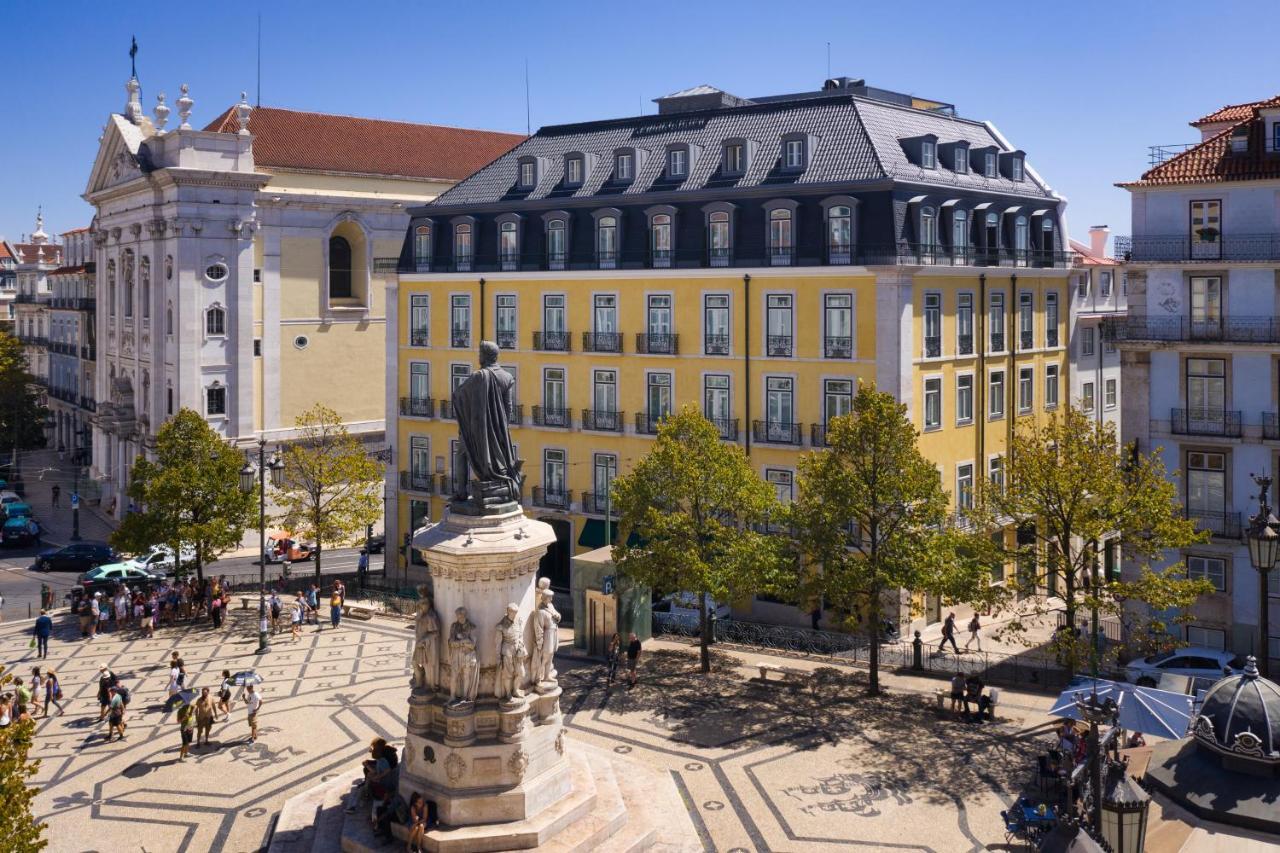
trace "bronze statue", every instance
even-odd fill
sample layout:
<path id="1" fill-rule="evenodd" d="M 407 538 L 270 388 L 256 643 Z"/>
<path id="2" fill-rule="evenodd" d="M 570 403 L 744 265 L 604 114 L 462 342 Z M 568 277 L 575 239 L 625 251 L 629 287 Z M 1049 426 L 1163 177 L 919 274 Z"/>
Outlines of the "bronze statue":
<path id="1" fill-rule="evenodd" d="M 523 460 L 516 458 L 509 430 L 509 419 L 514 381 L 510 374 L 496 365 L 500 351 L 494 342 L 482 341 L 479 349 L 480 369 L 473 373 L 453 392 L 453 405 L 461 441 L 462 466 L 453 503 L 458 509 L 469 502 L 473 511 L 482 513 L 488 508 L 520 501 L 524 476 L 522 472 Z"/>

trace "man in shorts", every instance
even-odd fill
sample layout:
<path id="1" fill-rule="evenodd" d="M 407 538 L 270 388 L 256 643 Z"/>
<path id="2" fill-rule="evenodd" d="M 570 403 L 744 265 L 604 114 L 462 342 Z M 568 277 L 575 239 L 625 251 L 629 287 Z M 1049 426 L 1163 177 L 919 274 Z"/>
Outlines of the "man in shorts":
<path id="1" fill-rule="evenodd" d="M 245 686 L 244 699 L 247 711 L 247 719 L 250 729 L 250 743 L 256 742 L 257 734 L 257 715 L 262 703 L 261 694 L 256 691 L 254 684 L 250 683 Z"/>
<path id="2" fill-rule="evenodd" d="M 107 743 L 111 743 L 113 734 L 118 734 L 120 740 L 125 740 L 125 726 L 124 722 L 125 702 L 117 687 L 113 686 L 108 691 L 110 696 L 109 707 L 109 727 Z"/>

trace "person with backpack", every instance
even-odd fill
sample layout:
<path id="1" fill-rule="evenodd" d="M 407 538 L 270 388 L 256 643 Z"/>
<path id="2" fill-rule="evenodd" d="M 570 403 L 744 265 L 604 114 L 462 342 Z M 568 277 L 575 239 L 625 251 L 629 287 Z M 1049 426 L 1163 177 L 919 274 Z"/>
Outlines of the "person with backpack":
<path id="1" fill-rule="evenodd" d="M 44 686 L 45 690 L 44 716 L 48 716 L 49 705 L 57 706 L 59 715 L 65 714 L 65 710 L 61 702 L 63 694 L 57 674 L 54 670 L 50 669 L 45 672 Z"/>
<path id="2" fill-rule="evenodd" d="M 176 651 L 171 657 L 166 690 L 168 695 L 164 707 L 165 711 L 171 710 L 173 706 L 181 701 L 181 693 L 185 676 L 184 666 Z"/>
<path id="3" fill-rule="evenodd" d="M 942 638 L 938 648 L 939 653 L 943 652 L 947 642 L 950 642 L 955 654 L 959 654 L 959 650 L 954 638 L 955 630 L 955 613 L 949 613 L 942 626 Z"/>
<path id="4" fill-rule="evenodd" d="M 107 742 L 111 743 L 113 734 L 118 733 L 120 741 L 125 739 L 125 733 L 124 712 L 127 704 L 119 686 L 113 686 L 108 690 L 109 699 L 108 704 L 110 712 Z"/>
<path id="5" fill-rule="evenodd" d="M 967 652 L 973 642 L 977 640 L 977 651 L 981 653 L 981 641 L 979 633 L 981 626 L 979 615 L 975 611 L 968 625 L 968 630 L 970 635 L 965 648 Z"/>
<path id="6" fill-rule="evenodd" d="M 223 610 L 222 608 L 223 602 L 220 594 L 213 596 L 209 603 L 209 612 L 214 630 L 220 630 L 222 625 Z"/>
<path id="7" fill-rule="evenodd" d="M 271 633 L 276 635 L 279 631 L 279 620 L 282 610 L 282 605 L 278 594 L 273 591 L 269 603 L 271 623 Z"/>
<path id="8" fill-rule="evenodd" d="M 100 711 L 99 722 L 106 718 L 111 702 L 111 690 L 118 685 L 118 679 L 104 663 L 99 665 L 98 698 L 100 705 Z"/>

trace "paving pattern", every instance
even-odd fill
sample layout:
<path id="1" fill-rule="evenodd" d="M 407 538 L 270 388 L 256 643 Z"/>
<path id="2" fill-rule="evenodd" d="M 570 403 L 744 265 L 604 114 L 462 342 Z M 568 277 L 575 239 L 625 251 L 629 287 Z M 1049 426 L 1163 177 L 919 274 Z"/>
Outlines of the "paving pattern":
<path id="1" fill-rule="evenodd" d="M 34 754 L 42 759 L 36 812 L 49 824 L 50 851 L 255 851 L 262 848 L 285 799 L 358 764 L 373 736 L 402 740 L 411 632 L 403 621 L 346 622 L 339 631 L 307 629 L 296 644 L 283 635 L 259 664 L 251 612 L 232 610 L 229 628 L 216 634 L 206 625 L 161 628 L 150 641 L 127 632 L 83 643 L 70 623 L 52 644 L 49 663 L 58 669 L 67 697 L 67 715 L 40 721 Z M 972 851 L 1004 842 L 999 812 L 1026 785 L 1050 697 L 1005 692 L 1000 725 L 977 726 L 936 718 L 931 709 L 935 681 L 890 677 L 891 696 L 869 701 L 861 673 L 827 671 L 803 685 L 761 684 L 732 655 L 716 654 L 713 674 L 702 676 L 688 648 L 654 641 L 644 659 L 640 687 L 606 691 L 601 665 L 571 658 L 559 661 L 569 735 L 671 773 L 708 851 L 885 850 Z M 256 669 L 266 680 L 258 743 L 249 744 L 243 706 L 213 728 L 213 744 L 179 763 L 176 716 L 162 707 L 171 650 L 183 653 L 191 686 L 216 688 L 222 670 Z M 133 691 L 127 741 L 106 744 L 106 724 L 97 722 L 97 664 L 107 662 Z M 0 661 L 28 675 L 27 622 L 0 627 Z"/>

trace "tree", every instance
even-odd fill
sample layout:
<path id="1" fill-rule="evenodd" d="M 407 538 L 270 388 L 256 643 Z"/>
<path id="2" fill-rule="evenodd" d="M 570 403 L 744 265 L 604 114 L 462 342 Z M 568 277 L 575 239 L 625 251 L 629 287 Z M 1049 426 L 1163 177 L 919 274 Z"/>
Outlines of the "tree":
<path id="1" fill-rule="evenodd" d="M 10 334 L 0 331 L 0 450 L 5 452 L 43 447 L 45 443 L 44 424 L 49 412 L 40 403 L 35 388 L 35 378 L 30 374 L 23 346 L 19 340 Z"/>
<path id="2" fill-rule="evenodd" d="M 827 432 L 828 448 L 803 455 L 798 466 L 799 495 L 789 510 L 796 546 L 804 559 L 796 587 L 813 600 L 824 600 L 854 621 L 859 613 L 870 642 L 869 693 L 879 693 L 879 649 L 884 596 L 901 589 L 932 592 L 948 598 L 978 602 L 988 594 L 989 552 L 982 539 L 949 525 L 947 495 L 942 488 L 937 468 L 918 451 L 916 430 L 907 418 L 906 407 L 871 385 L 863 385 L 855 397 L 849 414 L 830 419 Z"/>
<path id="3" fill-rule="evenodd" d="M 1143 602 L 1156 611 L 1188 608 L 1201 595 L 1213 592 L 1208 581 L 1188 579 L 1180 562 L 1155 573 L 1150 568 L 1151 561 L 1162 557 L 1165 550 L 1181 548 L 1206 539 L 1182 513 L 1176 487 L 1156 453 L 1145 457 L 1133 447 L 1120 448 L 1113 424 L 1098 422 L 1069 405 L 1041 425 L 1025 420 L 1016 430 L 1006 458 L 1004 488 L 986 482 L 979 487 L 979 514 L 990 529 L 1005 524 L 1033 534 L 1035 542 L 1015 552 L 1014 557 L 1031 563 L 1037 550 L 1044 554 L 1046 584 L 1056 587 L 1065 605 L 1066 626 L 1075 627 L 1077 613 L 1083 609 L 1093 614 L 1091 637 L 1077 637 L 1072 629 L 1056 633 L 1053 645 L 1072 674 L 1087 651 L 1094 673 L 1099 668 L 1098 619 L 1101 612 L 1138 619 L 1139 610 L 1125 611 L 1125 601 Z M 1126 558 L 1140 563 L 1139 577 L 1126 583 L 1098 576 L 1098 548 L 1108 540 L 1119 538 Z M 1035 573 L 1019 574 L 1014 583 L 1031 600 L 1031 617 L 1049 615 L 1045 598 L 1037 595 Z M 1015 619 L 1005 631 L 1013 636 L 1024 635 L 1030 620 Z M 1149 623 L 1134 635 L 1162 633 L 1163 623 L 1149 617 Z"/>
<path id="4" fill-rule="evenodd" d="M 240 545 L 245 530 L 256 523 L 255 498 L 239 489 L 239 471 L 244 462 L 243 455 L 220 437 L 197 412 L 184 407 L 157 431 L 155 459 L 138 459 L 133 469 L 127 494 L 140 509 L 126 514 L 119 528 L 111 536 L 112 545 L 125 552 L 140 553 L 160 543 L 168 543 L 175 556 L 175 568 L 180 567 L 183 549 L 193 549 L 197 578 L 203 581 L 203 566 Z"/>
<path id="5" fill-rule="evenodd" d="M 282 510 L 279 521 L 297 536 L 315 542 L 315 578 L 320 581 L 322 549 L 326 543 L 336 545 L 348 543 L 378 519 L 382 508 L 380 493 L 383 475 L 379 464 L 367 454 L 359 439 L 349 434 L 336 411 L 320 403 L 296 417 L 295 423 L 300 437 L 284 450 L 284 484 L 276 493 L 277 504 Z"/>
<path id="6" fill-rule="evenodd" d="M 42 837 L 46 824 L 36 822 L 32 812 L 32 803 L 38 792 L 37 788 L 28 786 L 27 781 L 37 773 L 41 762 L 28 760 L 36 724 L 29 720 L 15 723 L 0 729 L 0 838 L 5 839 L 2 845 L 5 850 L 33 853 L 46 847 L 49 841 Z M 0 692 L 8 691 L 15 679 L 0 666 Z"/>
<path id="7" fill-rule="evenodd" d="M 653 449 L 628 473 L 613 482 L 613 505 L 619 513 L 619 541 L 611 553 L 616 564 L 631 579 L 661 592 L 689 591 L 700 595 L 699 619 L 702 672 L 710 672 L 708 600 L 724 601 L 776 587 L 783 558 L 782 539 L 763 530 L 778 508 L 774 491 L 751 467 L 741 447 L 723 442 L 716 427 L 691 405 L 661 422 Z"/>

